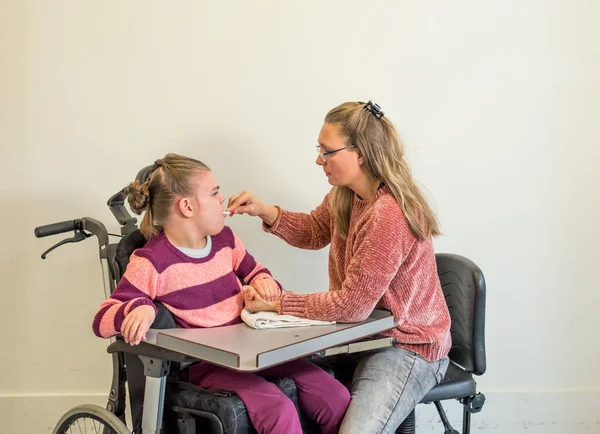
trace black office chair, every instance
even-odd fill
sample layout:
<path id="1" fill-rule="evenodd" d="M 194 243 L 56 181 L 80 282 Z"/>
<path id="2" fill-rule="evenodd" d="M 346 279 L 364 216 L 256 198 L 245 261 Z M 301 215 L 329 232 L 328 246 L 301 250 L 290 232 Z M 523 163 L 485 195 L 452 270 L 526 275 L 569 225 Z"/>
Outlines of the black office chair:
<path id="1" fill-rule="evenodd" d="M 485 401 L 485 396 L 477 391 L 473 375 L 483 375 L 486 370 L 485 339 L 485 312 L 486 290 L 484 277 L 478 266 L 470 260 L 461 256 L 450 254 L 436 254 L 438 273 L 451 317 L 452 347 L 449 354 L 450 362 L 446 376 L 439 385 L 435 387 L 422 399 L 421 403 L 434 403 L 439 413 L 445 429 L 444 434 L 459 434 L 449 423 L 440 401 L 452 399 L 458 399 L 463 405 L 463 423 L 462 434 L 470 434 L 471 414 L 481 411 Z M 396 434 L 415 434 L 416 430 L 414 409 L 397 430 Z"/>

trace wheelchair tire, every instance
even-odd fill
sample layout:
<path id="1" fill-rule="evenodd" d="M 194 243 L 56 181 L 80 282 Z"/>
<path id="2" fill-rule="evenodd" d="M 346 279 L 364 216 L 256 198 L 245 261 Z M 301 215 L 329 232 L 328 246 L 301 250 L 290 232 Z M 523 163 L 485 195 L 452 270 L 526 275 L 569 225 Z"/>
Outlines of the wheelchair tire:
<path id="1" fill-rule="evenodd" d="M 85 404 L 71 409 L 64 414 L 54 429 L 53 434 L 86 434 L 91 433 L 114 434 L 131 434 L 126 425 L 116 416 L 105 408 L 90 404 Z"/>

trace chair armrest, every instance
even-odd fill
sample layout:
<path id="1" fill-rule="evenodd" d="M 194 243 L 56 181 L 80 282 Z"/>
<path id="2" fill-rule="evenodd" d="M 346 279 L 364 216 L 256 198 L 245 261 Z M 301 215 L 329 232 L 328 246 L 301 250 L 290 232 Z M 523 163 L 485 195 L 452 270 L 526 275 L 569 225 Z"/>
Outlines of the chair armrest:
<path id="1" fill-rule="evenodd" d="M 120 352 L 150 357 L 168 361 L 183 363 L 190 363 L 198 361 L 198 359 L 192 358 L 180 353 L 168 350 L 145 342 L 141 342 L 138 345 L 132 346 L 121 339 L 119 339 L 108 346 L 107 351 L 109 354 Z"/>

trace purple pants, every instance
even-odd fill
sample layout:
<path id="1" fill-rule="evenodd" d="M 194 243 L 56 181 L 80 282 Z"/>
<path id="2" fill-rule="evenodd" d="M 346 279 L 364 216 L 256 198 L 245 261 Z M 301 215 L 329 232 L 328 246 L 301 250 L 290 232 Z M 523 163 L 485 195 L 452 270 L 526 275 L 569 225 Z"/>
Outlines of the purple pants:
<path id="1" fill-rule="evenodd" d="M 350 400 L 350 394 L 344 386 L 319 367 L 304 359 L 300 359 L 255 373 L 238 372 L 203 362 L 190 366 L 184 374 L 188 382 L 210 390 L 224 390 L 236 393 L 245 404 L 250 420 L 259 434 L 275 433 L 302 434 L 299 418 L 293 403 L 272 383 L 264 379 L 272 377 L 288 377 L 296 382 L 299 406 L 307 415 L 318 424 L 323 434 L 337 434 Z"/>

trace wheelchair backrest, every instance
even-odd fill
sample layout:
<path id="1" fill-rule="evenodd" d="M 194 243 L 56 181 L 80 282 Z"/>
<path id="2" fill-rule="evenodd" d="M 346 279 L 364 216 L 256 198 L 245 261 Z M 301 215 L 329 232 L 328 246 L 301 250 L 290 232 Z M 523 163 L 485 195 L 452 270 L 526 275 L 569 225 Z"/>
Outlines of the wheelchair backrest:
<path id="1" fill-rule="evenodd" d="M 130 257 L 135 250 L 142 247 L 146 244 L 146 240 L 139 229 L 137 229 L 123 237 L 119 242 L 116 248 L 115 256 L 115 260 L 119 268 L 117 278 L 117 282 L 121 279 L 129 262 Z"/>
<path id="2" fill-rule="evenodd" d="M 486 369 L 485 340 L 485 317 L 486 287 L 483 274 L 477 265 L 468 259 L 458 255 L 445 254 L 436 254 L 438 274 L 451 317 L 452 347 L 449 354 L 450 359 L 468 371 L 482 376 Z"/>

